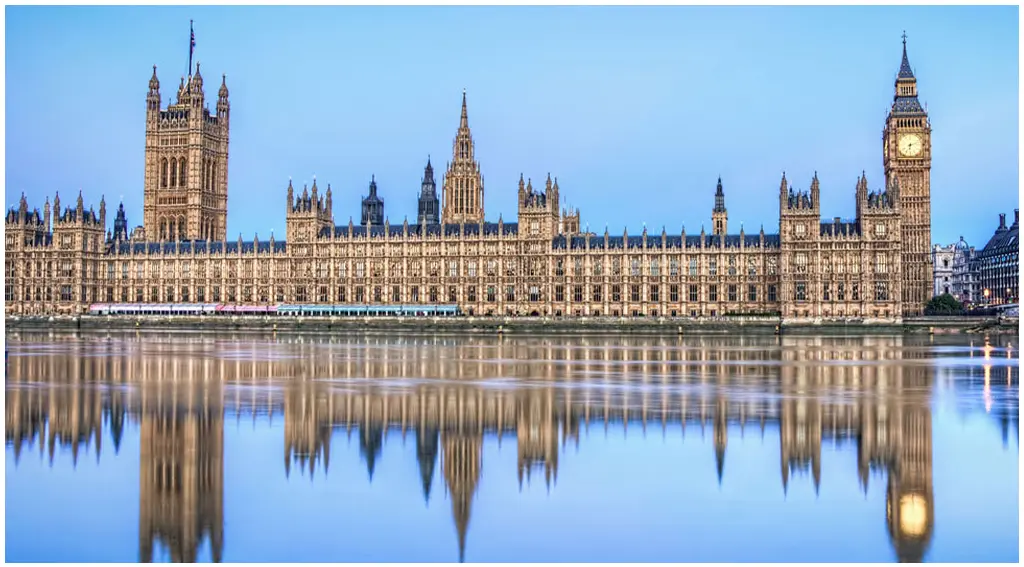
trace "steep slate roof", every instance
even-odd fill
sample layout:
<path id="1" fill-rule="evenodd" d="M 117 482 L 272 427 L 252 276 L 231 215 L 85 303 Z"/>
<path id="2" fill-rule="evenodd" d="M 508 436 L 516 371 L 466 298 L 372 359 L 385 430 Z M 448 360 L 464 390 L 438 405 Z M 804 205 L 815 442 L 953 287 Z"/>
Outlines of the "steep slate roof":
<path id="1" fill-rule="evenodd" d="M 917 97 L 918 96 L 901 96 L 897 95 L 894 99 L 893 110 L 897 113 L 904 115 L 924 115 L 924 110 Z M 906 47 L 906 38 L 904 35 L 903 50 L 901 65 L 898 73 L 897 80 L 914 80 L 915 78 L 909 62 Z"/>
<path id="2" fill-rule="evenodd" d="M 409 235 L 423 234 L 427 236 L 441 236 L 452 237 L 459 236 L 464 227 L 466 236 L 477 236 L 480 232 L 480 225 L 475 223 L 462 225 L 458 224 L 446 224 L 442 225 L 434 224 L 408 224 Z M 383 237 L 385 233 L 385 226 L 374 226 L 352 225 L 351 230 L 351 237 Z M 499 223 L 486 222 L 482 224 L 485 237 L 498 235 Z M 402 224 L 392 224 L 387 227 L 387 234 L 392 237 L 398 237 L 402 236 L 404 229 Z M 518 223 L 503 223 L 503 235 L 513 235 L 518 234 Z M 348 225 L 334 226 L 333 236 L 340 237 L 350 237 Z M 332 235 L 331 229 L 326 228 L 319 233 L 321 237 Z"/>
<path id="3" fill-rule="evenodd" d="M 605 237 L 596 235 L 567 237 L 562 235 L 552 238 L 552 249 L 584 249 L 589 238 L 591 249 L 605 249 Z M 627 236 L 625 242 L 622 236 L 608 236 L 608 249 L 622 249 L 626 247 L 634 249 L 643 247 L 643 235 L 639 236 Z M 662 238 L 660 234 L 647 234 L 647 249 L 662 249 Z M 743 246 L 753 248 L 760 246 L 760 237 L 759 233 L 743 235 Z M 666 249 L 682 248 L 682 235 L 670 235 L 665 238 Z M 704 247 L 719 247 L 722 243 L 722 237 L 718 235 L 704 235 Z M 739 247 L 741 242 L 739 234 L 724 236 L 724 248 Z M 777 248 L 779 244 L 779 234 L 765 234 L 765 248 Z M 701 245 L 701 235 L 686 235 L 686 247 L 696 247 Z"/>
<path id="4" fill-rule="evenodd" d="M 861 228 L 858 221 L 854 220 L 820 222 L 820 236 L 859 236 L 861 233 Z"/>
<path id="5" fill-rule="evenodd" d="M 236 240 L 225 243 L 220 241 L 147 242 L 118 242 L 113 245 L 113 252 L 118 255 L 139 254 L 191 255 L 196 254 L 218 254 L 225 251 L 231 254 L 237 254 L 239 250 L 239 242 Z M 241 242 L 242 253 L 251 254 L 257 249 L 259 253 L 271 253 L 271 244 L 270 240 L 255 242 L 250 240 Z M 274 253 L 284 253 L 287 249 L 286 241 L 274 241 L 273 246 Z"/>

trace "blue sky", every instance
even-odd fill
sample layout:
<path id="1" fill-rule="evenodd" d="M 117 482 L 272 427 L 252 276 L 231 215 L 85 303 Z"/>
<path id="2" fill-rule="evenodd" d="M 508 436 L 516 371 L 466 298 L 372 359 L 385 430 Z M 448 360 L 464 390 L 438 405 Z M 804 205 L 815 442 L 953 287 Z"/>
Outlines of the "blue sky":
<path id="1" fill-rule="evenodd" d="M 515 218 L 516 186 L 520 171 L 540 185 L 548 172 L 558 177 L 564 200 L 581 209 L 583 223 L 598 232 L 642 229 L 696 232 L 709 224 L 716 178 L 722 175 L 732 230 L 778 230 L 778 182 L 784 169 L 795 188 L 806 189 L 815 170 L 822 182 L 822 217 L 853 217 L 855 179 L 865 169 L 872 190 L 882 187 L 881 134 L 901 56 L 900 36 L 906 29 L 910 59 L 933 124 L 932 241 L 948 244 L 962 236 L 980 248 L 995 229 L 998 214 L 1018 207 L 1018 7 L 1002 7 L 216 7 L 6 7 L 6 205 L 24 191 L 34 207 L 59 190 L 67 203 L 81 187 L 87 203 L 124 201 L 131 225 L 142 224 L 145 95 L 153 64 L 157 65 L 165 106 L 174 96 L 178 79 L 187 69 L 189 19 L 195 20 L 197 51 L 213 108 L 220 76 L 226 72 L 232 104 L 228 236 L 283 234 L 287 182 L 332 184 L 336 223 L 355 217 L 373 174 L 392 223 L 415 217 L 416 195 L 428 153 L 434 162 L 439 189 L 458 123 L 462 88 L 468 90 L 469 118 L 485 180 L 487 220 Z"/>

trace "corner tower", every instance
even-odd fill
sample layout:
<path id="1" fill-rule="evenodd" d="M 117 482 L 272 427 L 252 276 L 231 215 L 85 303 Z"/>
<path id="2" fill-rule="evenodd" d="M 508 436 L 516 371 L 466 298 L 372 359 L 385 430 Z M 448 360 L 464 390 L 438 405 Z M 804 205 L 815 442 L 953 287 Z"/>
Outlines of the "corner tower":
<path id="1" fill-rule="evenodd" d="M 161 109 L 160 83 L 154 66 L 147 97 L 144 187 L 144 230 L 149 240 L 226 240 L 229 121 L 229 106 L 225 75 L 219 88 L 215 114 L 211 113 L 203 89 L 203 80 L 198 62 L 194 73 L 181 79 L 175 103 Z"/>
<path id="2" fill-rule="evenodd" d="M 918 100 L 917 82 L 909 62 L 904 33 L 902 61 L 895 81 L 894 97 L 883 134 L 883 162 L 887 186 L 895 186 L 894 178 L 898 178 L 899 191 L 897 196 L 902 213 L 902 252 L 901 261 L 904 278 L 902 297 L 903 316 L 921 314 L 926 303 L 931 298 L 932 278 L 930 224 L 931 220 L 930 209 L 931 129 L 927 113 Z"/>
<path id="3" fill-rule="evenodd" d="M 443 197 L 442 222 L 449 224 L 472 223 L 482 223 L 484 219 L 484 185 L 478 162 L 474 160 L 475 149 L 468 123 L 466 96 L 465 89 L 463 95 L 460 124 L 453 146 L 453 160 L 448 166 L 443 183 Z"/>

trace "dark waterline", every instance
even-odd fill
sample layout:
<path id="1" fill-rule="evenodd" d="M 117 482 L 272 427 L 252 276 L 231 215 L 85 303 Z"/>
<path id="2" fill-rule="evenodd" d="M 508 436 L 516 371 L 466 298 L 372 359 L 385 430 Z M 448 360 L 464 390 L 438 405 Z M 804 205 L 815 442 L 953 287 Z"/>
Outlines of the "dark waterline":
<path id="1" fill-rule="evenodd" d="M 8 561 L 586 561 L 1018 561 L 1019 362 L 1017 336 L 846 336 L 528 337 L 399 335 L 291 336 L 167 333 L 21 333 L 9 333 L 6 375 L 6 557 Z"/>

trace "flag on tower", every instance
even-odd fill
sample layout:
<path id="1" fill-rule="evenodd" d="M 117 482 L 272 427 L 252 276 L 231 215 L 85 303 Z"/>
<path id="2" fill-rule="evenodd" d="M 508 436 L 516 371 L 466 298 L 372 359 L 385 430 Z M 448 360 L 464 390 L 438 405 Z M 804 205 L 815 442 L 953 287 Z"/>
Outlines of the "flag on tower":
<path id="1" fill-rule="evenodd" d="M 193 26 L 193 22 L 194 21 L 190 20 L 190 42 L 189 65 L 189 76 L 193 75 L 192 74 L 191 64 L 192 62 L 193 54 L 196 43 L 195 42 L 195 38 Z"/>

